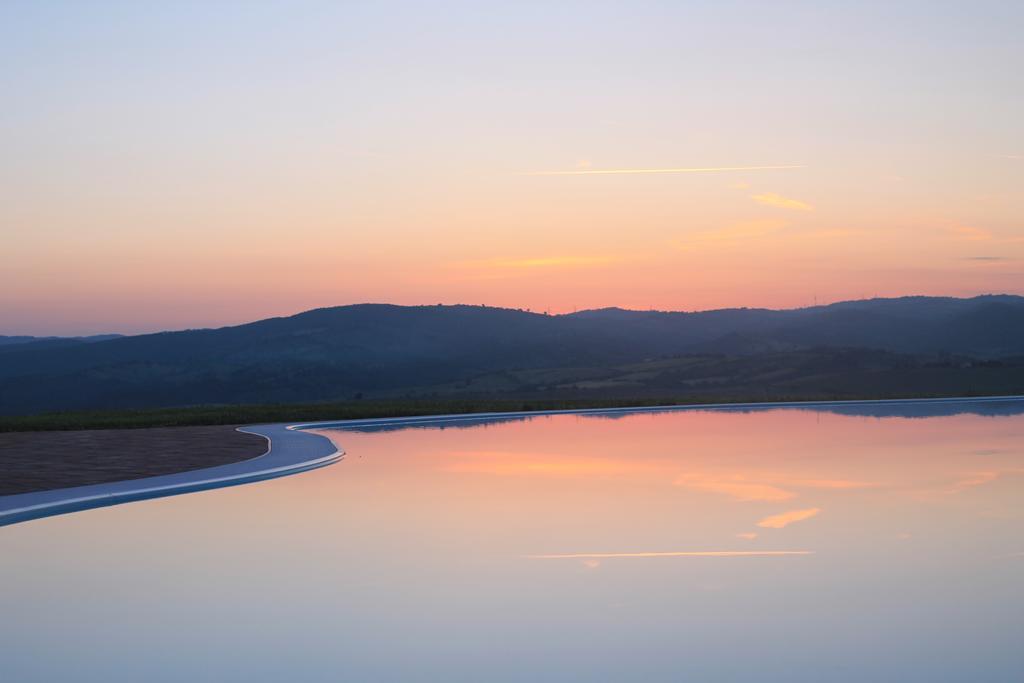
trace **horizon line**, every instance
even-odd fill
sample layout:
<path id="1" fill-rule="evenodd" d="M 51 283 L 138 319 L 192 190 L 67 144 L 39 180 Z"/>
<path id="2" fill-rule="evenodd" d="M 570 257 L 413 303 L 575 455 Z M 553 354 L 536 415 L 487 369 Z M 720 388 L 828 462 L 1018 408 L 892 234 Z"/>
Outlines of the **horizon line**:
<path id="1" fill-rule="evenodd" d="M 318 311 L 359 306 L 387 306 L 403 308 L 465 307 L 517 311 L 537 315 L 555 317 L 570 316 L 588 312 L 614 310 L 632 313 L 689 314 L 708 313 L 735 310 L 753 310 L 777 312 L 805 310 L 843 304 L 877 301 L 891 301 L 901 299 L 946 299 L 964 301 L 989 297 L 1011 297 L 1021 299 L 1024 295 L 1005 292 L 991 292 L 967 296 L 911 294 L 895 296 L 876 296 L 858 299 L 847 299 L 787 308 L 773 308 L 754 306 L 733 306 L 690 310 L 682 309 L 636 309 L 613 306 L 580 309 L 558 313 L 528 308 L 483 304 L 463 303 L 403 304 L 375 301 L 319 306 L 279 315 L 269 315 L 259 318 L 217 325 L 175 328 L 166 328 L 142 332 L 114 332 L 51 334 L 32 334 L 21 332 L 0 332 L 0 338 L 29 337 L 37 340 L 99 337 L 110 335 L 125 337 L 177 332 L 221 329 L 251 324 L 267 320 L 288 318 Z"/>

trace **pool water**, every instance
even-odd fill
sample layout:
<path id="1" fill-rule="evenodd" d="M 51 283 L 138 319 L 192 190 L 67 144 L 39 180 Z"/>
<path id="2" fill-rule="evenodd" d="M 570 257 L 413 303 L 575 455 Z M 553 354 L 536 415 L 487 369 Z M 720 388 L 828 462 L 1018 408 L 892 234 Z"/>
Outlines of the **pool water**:
<path id="1" fill-rule="evenodd" d="M 1024 402 L 965 404 L 673 411 L 604 415 L 569 415 L 325 432 L 348 452 L 337 465 L 292 477 L 38 520 L 0 528 L 0 681 L 536 681 L 540 680 L 847 681 L 880 680 L 997 681 L 1024 680 Z"/>

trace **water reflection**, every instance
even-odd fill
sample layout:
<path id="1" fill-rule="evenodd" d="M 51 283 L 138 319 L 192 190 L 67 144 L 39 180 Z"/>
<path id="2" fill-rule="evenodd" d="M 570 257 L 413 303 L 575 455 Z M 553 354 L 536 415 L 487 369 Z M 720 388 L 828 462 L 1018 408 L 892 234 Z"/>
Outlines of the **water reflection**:
<path id="1" fill-rule="evenodd" d="M 656 414 L 684 412 L 721 412 L 748 413 L 780 410 L 805 410 L 818 413 L 868 417 L 889 417 L 922 418 L 959 415 L 1007 416 L 1024 414 L 1024 401 L 1012 398 L 953 400 L 947 399 L 916 401 L 906 400 L 826 403 L 814 404 L 794 404 L 782 408 L 774 404 L 744 404 L 736 407 L 725 405 L 709 408 L 701 406 L 687 407 L 655 407 L 639 409 L 591 409 L 570 414 L 580 420 L 618 420 L 631 418 L 639 414 Z M 485 428 L 494 425 L 530 421 L 536 419 L 546 419 L 550 414 L 532 415 L 488 416 L 458 415 L 438 418 L 422 417 L 411 418 L 390 423 L 357 425 L 345 427 L 346 431 L 372 433 L 419 429 L 452 429 Z"/>
<path id="2" fill-rule="evenodd" d="M 607 553 L 583 553 L 532 555 L 526 556 L 531 559 L 600 559 L 623 558 L 652 558 L 675 557 L 765 557 L 811 555 L 814 551 L 802 550 L 764 550 L 760 551 L 679 551 L 657 552 Z"/>
<path id="3" fill-rule="evenodd" d="M 1017 506 L 1011 495 L 1020 483 L 1020 415 L 1024 409 L 1021 401 L 985 403 L 893 404 L 781 409 L 757 408 L 544 416 L 469 422 L 473 428 L 441 437 L 439 427 L 418 423 L 414 431 L 392 428 L 386 444 L 342 431 L 327 432 L 353 452 L 367 453 L 382 446 L 379 465 L 402 457 L 402 471 L 418 484 L 467 487 L 478 494 L 503 499 L 521 496 L 571 518 L 563 507 L 570 502 L 589 511 L 598 530 L 578 532 L 596 539 L 617 532 L 672 533 L 663 520 L 644 519 L 638 511 L 659 507 L 699 507 L 702 527 L 686 521 L 676 525 L 696 534 L 731 520 L 733 528 L 717 538 L 768 544 L 793 526 L 811 525 L 807 532 L 825 533 L 825 528 L 856 518 L 853 508 L 864 507 L 872 518 L 894 506 L 884 524 L 923 513 L 923 503 L 949 507 L 952 498 L 1011 476 L 1011 487 L 986 490 L 968 502 L 992 515 L 997 507 L 1016 513 Z M 898 531 L 904 540 L 913 537 L 908 531 Z"/>
<path id="4" fill-rule="evenodd" d="M 323 470 L 269 482 L 40 520 L 0 529 L 0 644 L 5 680 L 309 681 L 362 680 L 1013 680 L 1023 670 L 1024 402 L 939 404 L 773 409 L 564 415 L 330 432 L 349 454 L 343 462 Z"/>

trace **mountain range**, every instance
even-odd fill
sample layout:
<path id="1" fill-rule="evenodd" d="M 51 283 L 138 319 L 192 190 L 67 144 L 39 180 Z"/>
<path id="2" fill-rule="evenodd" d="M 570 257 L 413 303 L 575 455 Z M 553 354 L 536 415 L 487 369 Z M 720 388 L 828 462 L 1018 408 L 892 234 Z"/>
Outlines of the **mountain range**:
<path id="1" fill-rule="evenodd" d="M 609 308 L 559 315 L 470 305 L 406 306 L 366 304 L 326 308 L 229 327 L 118 337 L 0 339 L 0 414 L 18 414 L 67 409 L 134 408 L 208 404 L 290 402 L 380 397 L 453 395 L 740 395 L 773 396 L 895 394 L 904 389 L 924 393 L 965 392 L 1018 392 L 1018 376 L 1024 380 L 1024 296 L 990 295 L 966 299 L 926 297 L 861 300 L 790 310 L 738 308 L 698 312 L 637 311 Z"/>

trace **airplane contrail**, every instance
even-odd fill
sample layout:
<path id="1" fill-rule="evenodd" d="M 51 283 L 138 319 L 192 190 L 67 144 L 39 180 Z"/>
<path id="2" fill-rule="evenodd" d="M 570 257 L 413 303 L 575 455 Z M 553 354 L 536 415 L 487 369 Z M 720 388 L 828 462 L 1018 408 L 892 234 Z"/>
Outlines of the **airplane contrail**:
<path id="1" fill-rule="evenodd" d="M 772 166 L 708 167 L 682 168 L 664 168 L 646 169 L 566 170 L 526 172 L 522 175 L 537 176 L 588 175 L 642 174 L 702 173 L 741 171 L 772 170 L 797 169 L 806 168 L 806 165 L 774 165 Z"/>

